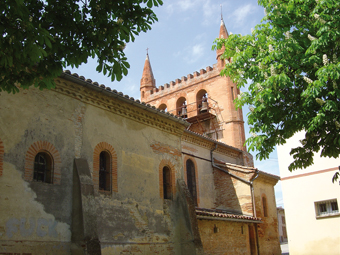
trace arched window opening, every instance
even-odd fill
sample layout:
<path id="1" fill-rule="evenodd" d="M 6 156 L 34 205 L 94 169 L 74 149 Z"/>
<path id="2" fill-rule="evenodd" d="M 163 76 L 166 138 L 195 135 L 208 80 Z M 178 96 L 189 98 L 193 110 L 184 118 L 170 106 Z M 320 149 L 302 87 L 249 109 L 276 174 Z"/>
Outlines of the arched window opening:
<path id="1" fill-rule="evenodd" d="M 263 196 L 262 199 L 263 209 L 263 213 L 264 217 L 267 217 L 268 215 L 267 208 L 267 204 L 266 197 Z"/>
<path id="2" fill-rule="evenodd" d="M 110 191 L 111 189 L 111 162 L 110 158 L 111 158 L 109 153 L 105 151 L 102 151 L 100 154 L 100 159 L 99 178 L 99 190 L 106 191 Z"/>
<path id="3" fill-rule="evenodd" d="M 36 181 L 48 183 L 53 183 L 53 162 L 52 158 L 48 153 L 44 152 L 40 152 L 36 155 L 34 163 L 34 172 L 33 179 Z"/>
<path id="4" fill-rule="evenodd" d="M 208 112 L 209 108 L 208 101 L 208 92 L 207 94 L 206 90 L 200 90 L 196 95 L 197 113 L 198 114 L 206 112 Z"/>
<path id="5" fill-rule="evenodd" d="M 183 118 L 187 118 L 187 102 L 185 98 L 183 97 L 182 97 L 178 99 L 176 103 L 176 107 L 177 115 Z"/>
<path id="6" fill-rule="evenodd" d="M 197 190 L 196 179 L 195 168 L 194 164 L 192 160 L 188 159 L 186 162 L 187 183 L 188 188 L 191 195 L 196 206 L 197 206 Z"/>
<path id="7" fill-rule="evenodd" d="M 164 167 L 163 168 L 163 198 L 166 199 L 171 199 L 171 175 L 170 168 L 166 166 Z"/>
<path id="8" fill-rule="evenodd" d="M 145 96 L 145 92 L 143 90 L 142 92 L 142 98 L 146 97 Z"/>
<path id="9" fill-rule="evenodd" d="M 164 111 L 167 112 L 167 105 L 165 104 L 161 104 L 159 107 L 159 109 Z"/>

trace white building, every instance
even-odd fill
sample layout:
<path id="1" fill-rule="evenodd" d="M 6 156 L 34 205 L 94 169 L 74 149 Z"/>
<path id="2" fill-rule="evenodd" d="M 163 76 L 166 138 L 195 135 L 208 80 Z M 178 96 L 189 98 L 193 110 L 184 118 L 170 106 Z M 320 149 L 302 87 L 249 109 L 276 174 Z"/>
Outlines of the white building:
<path id="1" fill-rule="evenodd" d="M 314 164 L 306 169 L 302 169 L 291 172 L 288 169 L 289 164 L 294 160 L 289 154 L 291 149 L 300 146 L 299 140 L 304 138 L 304 133 L 298 133 L 288 140 L 286 144 L 277 147 L 285 210 L 289 248 L 289 255 L 303 255 L 301 254 L 316 255 L 340 255 L 340 215 L 339 211 L 340 191 L 340 187 L 339 183 L 332 183 L 332 177 L 337 170 L 340 164 L 340 158 L 335 159 L 331 158 L 319 157 L 319 155 L 314 155 Z"/>
<path id="2" fill-rule="evenodd" d="M 285 216 L 285 212 L 284 208 L 280 207 L 278 207 L 277 210 L 278 225 L 279 233 L 279 237 L 280 243 L 284 243 L 288 241 L 287 236 L 286 223 Z"/>

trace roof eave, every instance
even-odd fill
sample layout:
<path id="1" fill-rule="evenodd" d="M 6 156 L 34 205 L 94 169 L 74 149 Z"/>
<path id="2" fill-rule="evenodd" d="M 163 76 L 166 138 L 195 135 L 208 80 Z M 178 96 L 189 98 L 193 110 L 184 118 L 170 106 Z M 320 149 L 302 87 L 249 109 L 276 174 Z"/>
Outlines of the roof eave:
<path id="1" fill-rule="evenodd" d="M 181 118 L 178 117 L 172 114 L 166 113 L 160 110 L 155 107 L 140 101 L 128 96 L 129 95 L 123 95 L 123 93 L 121 93 L 115 92 L 110 90 L 110 91 L 105 88 L 102 88 L 84 80 L 80 79 L 80 78 L 64 72 L 58 77 L 60 77 L 64 79 L 75 83 L 88 88 L 102 93 L 106 95 L 107 96 L 112 97 L 145 110 L 152 113 L 157 114 L 170 120 L 174 121 L 187 127 L 191 124 L 190 123 Z"/>

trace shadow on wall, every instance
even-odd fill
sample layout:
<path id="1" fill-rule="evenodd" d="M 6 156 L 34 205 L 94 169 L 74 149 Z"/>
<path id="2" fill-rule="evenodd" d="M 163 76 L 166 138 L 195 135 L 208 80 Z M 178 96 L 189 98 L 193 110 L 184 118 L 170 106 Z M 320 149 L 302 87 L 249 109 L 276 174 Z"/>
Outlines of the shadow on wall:
<path id="1" fill-rule="evenodd" d="M 242 209 L 236 192 L 235 185 L 233 182 L 233 178 L 229 175 L 217 169 L 213 169 L 214 177 L 214 181 L 216 194 L 215 207 L 218 209 L 227 209 L 235 213 L 239 213 L 242 214 Z"/>

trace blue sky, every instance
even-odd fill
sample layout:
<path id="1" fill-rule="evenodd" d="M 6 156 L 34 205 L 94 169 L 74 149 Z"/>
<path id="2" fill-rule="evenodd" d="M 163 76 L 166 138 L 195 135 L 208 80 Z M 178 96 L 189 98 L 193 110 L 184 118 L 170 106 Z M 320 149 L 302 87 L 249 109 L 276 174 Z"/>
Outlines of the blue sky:
<path id="1" fill-rule="evenodd" d="M 106 77 L 102 74 L 96 72 L 96 60 L 89 59 L 87 64 L 82 65 L 77 69 L 70 69 L 70 70 L 93 80 L 129 95 L 136 99 L 140 97 L 139 87 L 146 55 L 146 49 L 149 48 L 149 55 L 151 64 L 156 81 L 156 86 L 160 86 L 170 82 L 206 67 L 211 66 L 216 63 L 216 53 L 211 50 L 214 39 L 218 37 L 221 15 L 221 10 L 220 6 L 222 3 L 222 10 L 223 18 L 229 33 L 246 35 L 251 33 L 251 29 L 260 22 L 264 15 L 264 9 L 257 5 L 257 1 L 251 0 L 234 1 L 230 0 L 220 2 L 215 0 L 164 0 L 163 6 L 154 9 L 159 21 L 152 25 L 152 29 L 146 33 L 140 34 L 133 43 L 129 43 L 126 47 L 125 52 L 131 67 L 127 76 L 123 78 L 121 82 L 111 82 L 110 78 Z M 255 161 L 255 167 L 262 170 L 279 176 L 279 171 L 276 150 L 270 157 L 270 159 L 265 161 Z M 275 187 L 277 206 L 283 206 L 283 202 L 280 181 Z M 249 109 L 245 108 L 243 110 L 245 120 Z M 245 124 L 246 136 L 249 136 L 248 131 L 248 126 Z"/>

